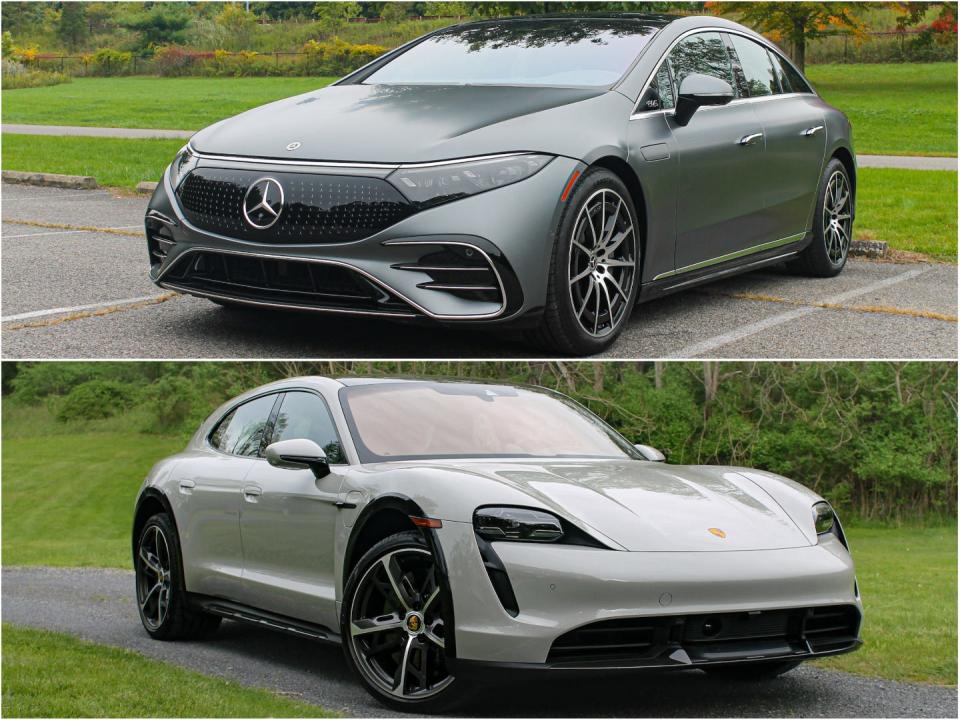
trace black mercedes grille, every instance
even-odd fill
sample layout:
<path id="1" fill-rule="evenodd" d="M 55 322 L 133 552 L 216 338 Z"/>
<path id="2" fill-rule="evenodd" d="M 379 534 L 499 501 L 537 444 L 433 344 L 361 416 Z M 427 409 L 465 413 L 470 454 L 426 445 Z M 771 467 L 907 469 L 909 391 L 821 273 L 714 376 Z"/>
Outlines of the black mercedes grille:
<path id="1" fill-rule="evenodd" d="M 612 661 L 651 662 L 682 649 L 694 663 L 728 661 L 767 656 L 799 656 L 847 649 L 856 645 L 860 614 L 854 605 L 681 616 L 669 616 L 606 620 L 593 623 L 563 634 L 554 641 L 547 661 L 553 663 L 599 663 Z"/>
<path id="2" fill-rule="evenodd" d="M 186 218 L 198 228 L 229 237 L 274 244 L 325 243 L 354 241 L 370 236 L 411 215 L 415 210 L 393 186 L 381 178 L 297 173 L 268 173 L 258 171 L 212 168 L 198 168 L 188 175 L 176 192 Z M 243 209 L 244 199 L 251 184 L 264 177 L 274 178 L 283 188 L 284 202 L 278 218 L 271 227 L 261 230 L 250 225 L 244 217 Z M 259 225 L 267 224 L 255 218 Z"/>
<path id="3" fill-rule="evenodd" d="M 293 259 L 289 260 L 205 251 L 184 253 L 164 276 L 162 282 L 183 289 L 235 299 L 271 303 L 279 305 L 321 310 L 346 310 L 408 315 L 413 313 L 411 307 L 400 299 L 351 269 L 335 265 Z"/>

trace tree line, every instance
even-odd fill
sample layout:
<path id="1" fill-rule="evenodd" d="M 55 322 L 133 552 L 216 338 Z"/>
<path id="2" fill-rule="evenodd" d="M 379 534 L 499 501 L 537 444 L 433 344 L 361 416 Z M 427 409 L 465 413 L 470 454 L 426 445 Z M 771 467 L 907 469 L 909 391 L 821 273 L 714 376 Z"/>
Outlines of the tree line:
<path id="1" fill-rule="evenodd" d="M 818 491 L 846 513 L 865 520 L 955 519 L 957 508 L 957 363 L 921 362 L 700 362 L 344 362 L 147 362 L 3 363 L 2 385 L 4 407 L 44 406 L 63 428 L 96 430 L 103 419 L 122 417 L 124 426 L 144 432 L 189 435 L 220 402 L 260 384 L 285 377 L 315 374 L 337 377 L 397 375 L 524 383 L 559 389 L 584 404 L 632 441 L 650 444 L 664 450 L 670 462 L 753 466 L 786 475 Z"/>

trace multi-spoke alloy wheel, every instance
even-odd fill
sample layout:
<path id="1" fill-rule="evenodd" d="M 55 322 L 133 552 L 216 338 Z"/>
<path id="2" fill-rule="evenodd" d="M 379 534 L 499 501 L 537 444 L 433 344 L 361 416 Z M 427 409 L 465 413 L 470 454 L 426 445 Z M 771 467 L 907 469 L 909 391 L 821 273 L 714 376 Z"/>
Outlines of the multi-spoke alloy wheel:
<path id="1" fill-rule="evenodd" d="M 637 234 L 624 198 L 612 189 L 602 188 L 590 195 L 582 206 L 574 223 L 570 242 L 568 264 L 569 293 L 576 319 L 582 329 L 591 336 L 599 338 L 614 332 L 631 307 L 633 286 L 636 280 Z"/>
<path id="2" fill-rule="evenodd" d="M 137 596 L 143 621 L 149 630 L 157 630 L 163 625 L 170 608 L 172 586 L 171 559 L 170 546 L 164 533 L 158 525 L 150 525 L 141 537 L 138 551 L 136 572 L 137 582 Z"/>
<path id="3" fill-rule="evenodd" d="M 844 172 L 837 170 L 832 173 L 827 183 L 822 214 L 822 227 L 828 257 L 833 265 L 841 264 L 846 258 L 850 244 L 852 228 L 851 199 L 850 187 Z"/>
<path id="4" fill-rule="evenodd" d="M 364 571 L 349 603 L 349 642 L 352 657 L 359 671 L 367 681 L 385 694 L 398 700 L 415 702 L 432 698 L 449 686 L 453 679 L 446 667 L 444 633 L 444 607 L 435 565 L 429 549 L 408 546 L 386 552 Z"/>

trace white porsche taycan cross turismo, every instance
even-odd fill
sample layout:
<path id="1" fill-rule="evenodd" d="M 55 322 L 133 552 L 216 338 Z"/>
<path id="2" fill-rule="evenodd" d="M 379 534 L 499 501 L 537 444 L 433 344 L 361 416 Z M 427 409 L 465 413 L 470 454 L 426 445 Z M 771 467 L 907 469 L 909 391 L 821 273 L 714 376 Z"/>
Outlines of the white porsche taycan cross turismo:
<path id="1" fill-rule="evenodd" d="M 632 445 L 584 407 L 552 391 L 503 385 L 417 380 L 308 377 L 267 384 L 228 402 L 204 421 L 184 451 L 155 464 L 137 498 L 132 540 L 138 605 L 145 630 L 156 639 L 198 638 L 215 630 L 223 618 L 257 623 L 304 637 L 340 643 L 364 687 L 394 709 L 424 712 L 444 709 L 462 697 L 466 679 L 503 670 L 548 673 L 696 668 L 734 678 L 778 675 L 811 658 L 853 651 L 858 648 L 862 609 L 852 561 L 839 520 L 828 502 L 800 484 L 767 472 L 743 468 L 671 465 L 654 448 Z"/>

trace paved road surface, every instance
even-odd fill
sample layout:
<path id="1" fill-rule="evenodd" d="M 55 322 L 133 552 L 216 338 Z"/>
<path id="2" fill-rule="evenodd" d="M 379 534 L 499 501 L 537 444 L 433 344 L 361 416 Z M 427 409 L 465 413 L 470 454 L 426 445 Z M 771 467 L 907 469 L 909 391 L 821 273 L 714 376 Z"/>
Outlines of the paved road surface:
<path id="1" fill-rule="evenodd" d="M 167 297 L 147 279 L 147 251 L 141 233 L 146 197 L 118 197 L 106 190 L 82 191 L 3 184 L 2 334 L 5 358 L 111 357 L 358 358 L 538 357 L 544 354 L 525 346 L 516 335 L 502 330 L 457 330 L 262 310 L 227 311 L 205 300 L 182 295 L 145 306 L 141 299 Z M 839 278 L 809 279 L 773 270 L 759 271 L 638 306 L 627 329 L 605 356 L 619 358 L 701 357 L 734 358 L 957 358 L 957 267 L 944 264 L 896 264 L 852 260 Z M 104 230 L 66 230 L 63 224 Z"/>
<path id="2" fill-rule="evenodd" d="M 132 573 L 118 570 L 82 569 L 4 568 L 2 582 L 3 621 L 10 623 L 67 632 L 86 639 L 130 649 L 201 672 L 229 678 L 246 685 L 268 688 L 354 716 L 394 716 L 368 697 L 348 673 L 339 648 L 295 638 L 227 621 L 214 638 L 200 642 L 153 642 L 142 629 L 134 606 Z M 746 684 L 721 683 L 695 671 L 636 678 L 579 680 L 575 682 L 537 681 L 497 688 L 467 710 L 477 716 L 510 717 L 542 716 L 739 717 L 957 717 L 957 689 L 879 680 L 804 666 L 777 680 Z"/>
<path id="3" fill-rule="evenodd" d="M 2 133 L 69 136 L 83 136 L 133 138 L 189 138 L 197 131 L 156 129 L 45 125 L 25 124 L 2 124 Z M 881 167 L 935 170 L 957 170 L 957 159 L 944 157 L 888 156 L 878 155 L 858 155 L 857 160 L 860 167 Z"/>

